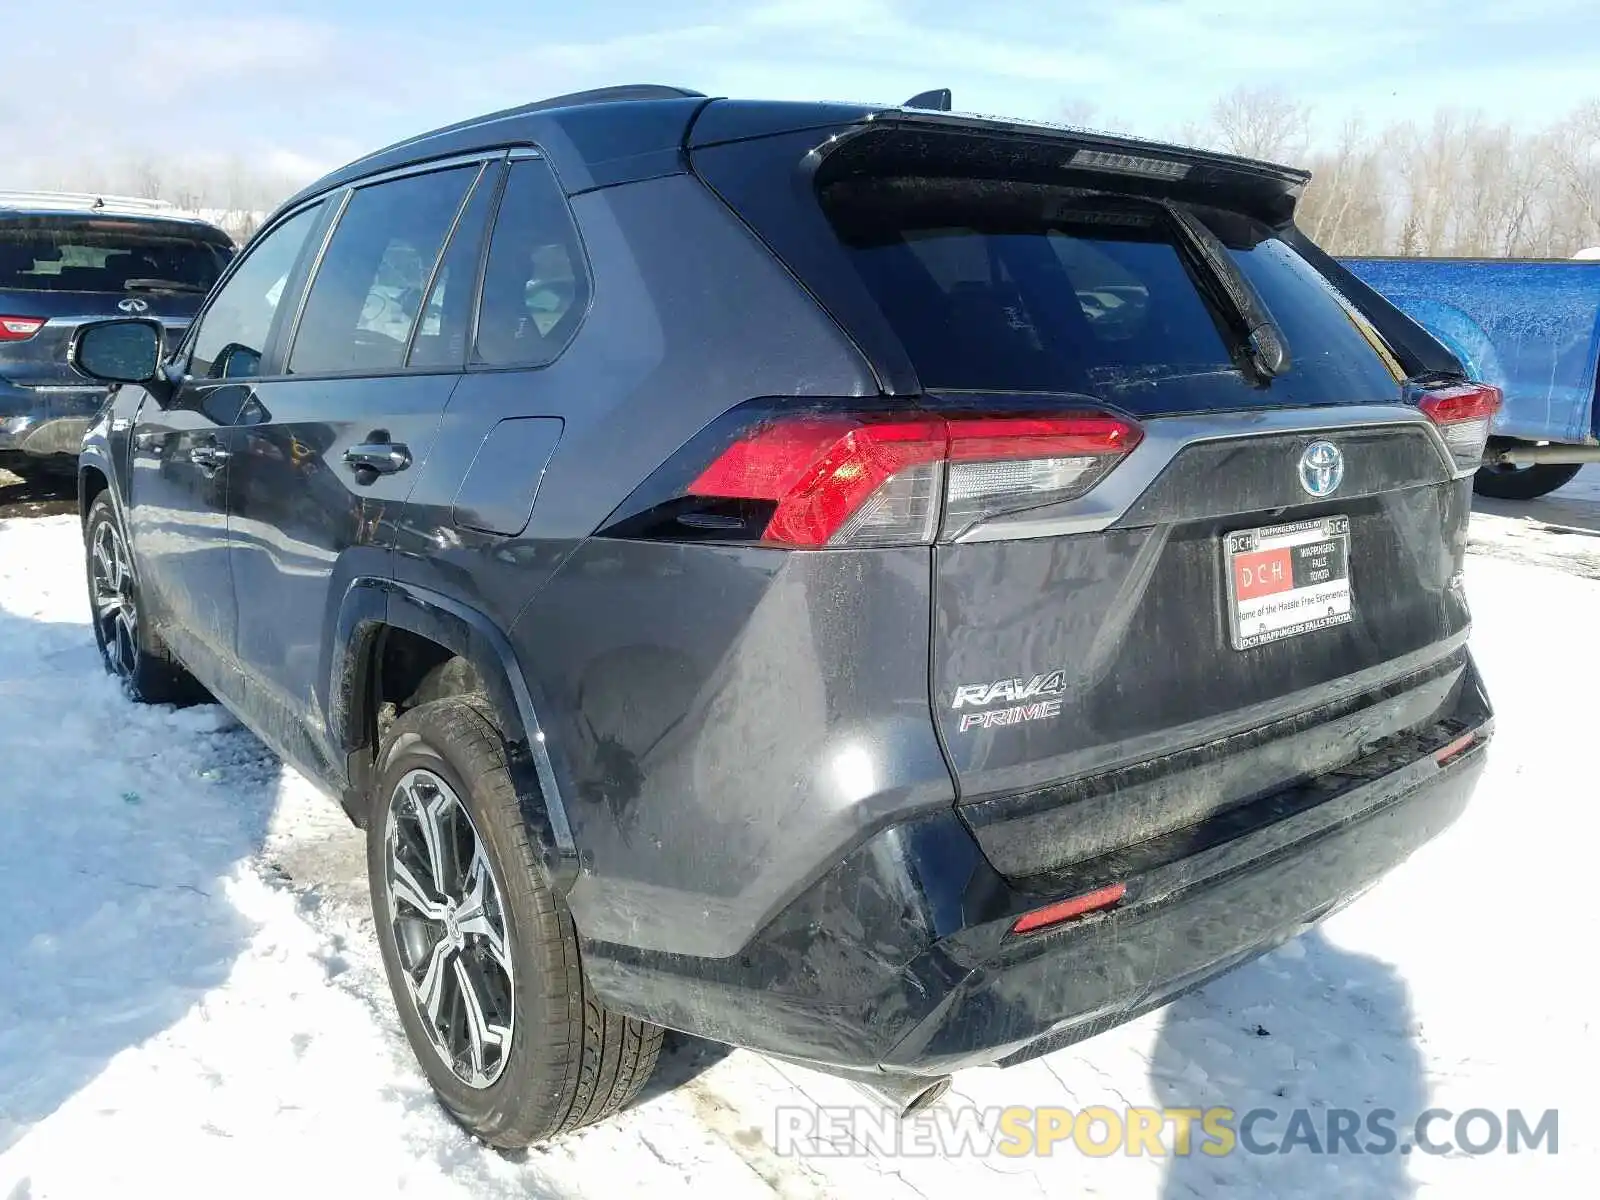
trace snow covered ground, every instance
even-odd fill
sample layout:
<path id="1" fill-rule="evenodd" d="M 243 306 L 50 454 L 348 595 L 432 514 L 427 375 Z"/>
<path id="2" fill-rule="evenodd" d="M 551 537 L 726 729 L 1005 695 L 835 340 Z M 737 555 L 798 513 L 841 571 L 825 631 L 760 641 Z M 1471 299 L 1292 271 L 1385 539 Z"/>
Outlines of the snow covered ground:
<path id="1" fill-rule="evenodd" d="M 1600 657 L 1600 469 L 1590 468 L 1564 491 L 1535 504 L 1491 506 L 1474 518 L 1468 585 L 1477 620 L 1475 645 L 1500 715 L 1490 772 L 1464 820 L 1358 902 L 1288 947 L 1145 1019 L 1021 1069 L 963 1073 L 939 1113 L 1005 1104 L 1392 1110 L 1559 1109 L 1559 1153 L 1411 1155 L 1085 1156 L 1069 1150 L 1021 1159 L 880 1152 L 810 1159 L 780 1154 L 780 1108 L 858 1101 L 849 1085 L 680 1039 L 645 1100 L 618 1119 L 547 1149 L 507 1158 L 472 1143 L 437 1110 L 393 1017 L 367 915 L 360 839 L 337 810 L 214 707 L 180 712 L 131 706 L 100 671 L 87 627 L 77 529 L 70 515 L 0 521 L 0 1200 L 157 1194 L 168 1197 L 775 1195 L 786 1197 L 1301 1196 L 1590 1196 L 1598 1173 L 1595 1083 L 1593 849 L 1600 839 L 1594 754 Z"/>

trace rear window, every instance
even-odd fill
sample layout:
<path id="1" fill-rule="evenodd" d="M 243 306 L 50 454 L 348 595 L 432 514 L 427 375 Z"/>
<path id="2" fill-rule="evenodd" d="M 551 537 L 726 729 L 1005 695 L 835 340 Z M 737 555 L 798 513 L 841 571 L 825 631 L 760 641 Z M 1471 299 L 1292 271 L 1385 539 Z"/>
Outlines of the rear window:
<path id="1" fill-rule="evenodd" d="M 0 289 L 110 293 L 139 293 L 162 292 L 207 294 L 231 256 L 231 248 L 202 240 L 151 231 L 78 224 L 48 224 L 0 228 Z"/>
<path id="2" fill-rule="evenodd" d="M 824 187 L 821 202 L 856 271 L 902 342 L 923 386 L 931 390 L 1050 391 L 1086 394 L 1141 414 L 1226 407 L 1326 404 L 1395 400 L 1399 370 L 1365 321 L 1311 266 L 1258 220 L 1216 210 L 1196 210 L 1258 292 L 1290 346 L 1292 366 L 1262 388 L 1239 372 L 1230 349 L 1235 335 L 1180 251 L 1169 217 L 1151 201 L 1055 186 L 968 179 L 858 178 Z"/>

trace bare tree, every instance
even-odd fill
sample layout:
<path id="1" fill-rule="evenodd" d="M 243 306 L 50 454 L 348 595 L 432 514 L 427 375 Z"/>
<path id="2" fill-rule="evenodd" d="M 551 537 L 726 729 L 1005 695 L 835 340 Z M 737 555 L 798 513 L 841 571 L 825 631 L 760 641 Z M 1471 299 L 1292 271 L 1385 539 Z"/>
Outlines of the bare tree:
<path id="1" fill-rule="evenodd" d="M 129 167 L 130 188 L 133 195 L 154 200 L 163 199 L 163 184 L 160 170 L 152 160 L 140 159 Z"/>
<path id="2" fill-rule="evenodd" d="M 1279 89 L 1239 87 L 1219 98 L 1211 107 L 1206 124 L 1202 127 L 1206 144 L 1235 155 L 1275 161 L 1290 161 L 1304 158 L 1310 142 L 1310 108 L 1292 101 Z"/>
<path id="3" fill-rule="evenodd" d="M 1306 163 L 1313 175 L 1300 206 L 1300 221 L 1312 237 L 1332 252 L 1340 253 L 1386 243 L 1389 231 L 1389 182 L 1385 176 L 1382 154 L 1359 118 L 1350 118 L 1343 127 L 1333 150 L 1310 156 Z"/>
<path id="4" fill-rule="evenodd" d="M 1571 252 L 1600 243 L 1600 101 L 1590 101 L 1579 108 L 1551 132 L 1547 140 L 1548 162 L 1553 181 L 1555 219 L 1561 228 Z"/>

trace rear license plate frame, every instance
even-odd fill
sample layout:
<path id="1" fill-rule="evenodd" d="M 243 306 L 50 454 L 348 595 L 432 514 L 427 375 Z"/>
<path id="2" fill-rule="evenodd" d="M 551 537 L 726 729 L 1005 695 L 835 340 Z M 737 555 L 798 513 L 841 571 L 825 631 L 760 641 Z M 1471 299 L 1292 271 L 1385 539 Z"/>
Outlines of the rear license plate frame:
<path id="1" fill-rule="evenodd" d="M 1352 540 L 1349 516 L 1337 514 L 1289 523 L 1224 532 L 1222 539 L 1222 567 L 1225 583 L 1228 633 L 1233 650 L 1241 652 L 1353 622 L 1355 609 L 1350 570 Z M 1318 610 L 1317 615 L 1296 621 L 1289 616 L 1296 607 Z M 1248 572 L 1265 565 L 1274 574 L 1256 579 Z M 1239 564 L 1241 557 L 1263 555 L 1256 563 Z"/>

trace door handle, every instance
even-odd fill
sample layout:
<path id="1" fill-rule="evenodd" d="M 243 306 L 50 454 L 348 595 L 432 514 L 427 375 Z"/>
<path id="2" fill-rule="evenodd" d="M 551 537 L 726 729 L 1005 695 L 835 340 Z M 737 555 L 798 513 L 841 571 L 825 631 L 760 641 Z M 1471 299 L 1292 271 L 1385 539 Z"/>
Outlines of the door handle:
<path id="1" fill-rule="evenodd" d="M 397 443 L 382 442 L 360 444 L 350 447 L 344 452 L 343 459 L 346 464 L 355 469 L 359 477 L 367 473 L 374 475 L 395 473 L 408 467 L 412 460 L 407 446 Z"/>
<path id="2" fill-rule="evenodd" d="M 230 452 L 221 446 L 213 444 L 201 444 L 192 448 L 189 453 L 189 459 L 207 475 L 212 475 L 222 468 L 230 456 Z"/>

